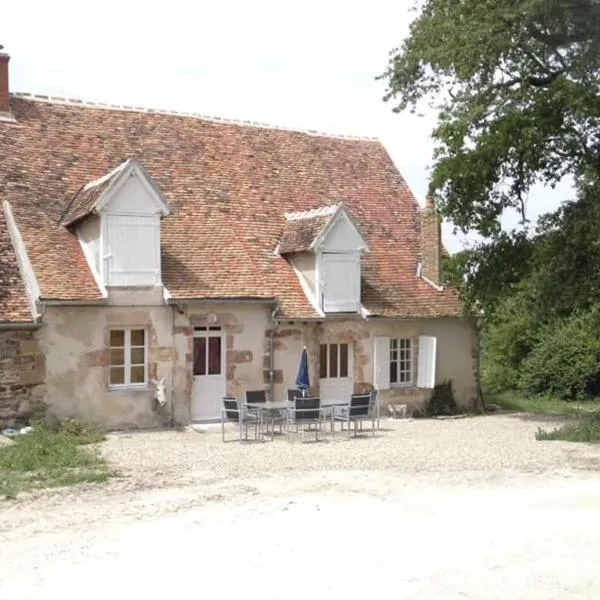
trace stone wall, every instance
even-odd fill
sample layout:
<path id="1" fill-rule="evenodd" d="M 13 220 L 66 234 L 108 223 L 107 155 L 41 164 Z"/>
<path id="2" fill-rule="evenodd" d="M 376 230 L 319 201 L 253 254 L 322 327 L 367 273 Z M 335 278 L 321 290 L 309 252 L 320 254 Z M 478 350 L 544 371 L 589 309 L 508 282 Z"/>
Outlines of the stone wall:
<path id="1" fill-rule="evenodd" d="M 30 417 L 37 403 L 42 400 L 45 392 L 45 363 L 44 356 L 35 337 L 35 330 L 2 330 L 0 334 L 0 427 L 13 426 L 25 423 Z"/>

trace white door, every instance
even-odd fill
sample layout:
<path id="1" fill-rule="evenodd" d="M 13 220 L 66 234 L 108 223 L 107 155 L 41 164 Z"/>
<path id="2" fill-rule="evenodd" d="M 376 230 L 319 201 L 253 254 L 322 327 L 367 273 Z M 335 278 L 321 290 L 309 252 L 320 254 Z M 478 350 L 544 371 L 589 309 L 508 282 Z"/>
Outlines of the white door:
<path id="1" fill-rule="evenodd" d="M 209 327 L 196 327 L 194 331 L 193 346 L 193 382 L 191 404 L 191 421 L 212 421 L 220 419 L 221 401 L 226 392 L 226 351 L 223 332 L 219 326 Z"/>
<path id="2" fill-rule="evenodd" d="M 320 393 L 321 401 L 323 405 L 336 402 L 349 402 L 354 389 L 353 374 L 353 357 L 352 346 L 347 343 L 328 343 L 320 345 Z"/>

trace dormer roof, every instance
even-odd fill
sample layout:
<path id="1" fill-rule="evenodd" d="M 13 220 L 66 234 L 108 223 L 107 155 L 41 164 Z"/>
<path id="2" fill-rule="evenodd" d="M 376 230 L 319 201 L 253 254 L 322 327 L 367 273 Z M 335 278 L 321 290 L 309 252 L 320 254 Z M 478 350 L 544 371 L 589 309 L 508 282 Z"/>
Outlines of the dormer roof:
<path id="1" fill-rule="evenodd" d="M 60 224 L 68 227 L 92 213 L 97 214 L 108 204 L 115 193 L 129 176 L 137 175 L 150 193 L 162 215 L 166 216 L 170 214 L 172 209 L 151 177 L 140 162 L 132 157 L 123 162 L 106 174 L 83 185 L 73 198 L 61 220 Z"/>
<path id="2" fill-rule="evenodd" d="M 367 251 L 368 247 L 358 225 L 343 202 L 342 203 L 315 208 L 310 210 L 285 213 L 285 225 L 279 244 L 279 254 L 283 255 L 292 253 L 317 250 L 325 244 L 329 234 L 340 220 L 344 220 L 354 231 L 354 241 L 356 246 L 355 251 Z"/>

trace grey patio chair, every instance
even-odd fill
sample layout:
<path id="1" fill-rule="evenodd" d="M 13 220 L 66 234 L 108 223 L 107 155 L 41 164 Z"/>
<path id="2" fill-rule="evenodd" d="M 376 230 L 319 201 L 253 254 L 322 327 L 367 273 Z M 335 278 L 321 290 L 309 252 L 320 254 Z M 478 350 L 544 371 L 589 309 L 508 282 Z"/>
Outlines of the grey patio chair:
<path id="1" fill-rule="evenodd" d="M 352 422 L 354 425 L 354 433 L 357 434 L 358 428 L 362 429 L 362 423 L 366 420 L 371 420 L 373 425 L 372 430 L 374 436 L 375 432 L 375 411 L 371 411 L 371 393 L 364 394 L 352 394 L 348 407 L 343 407 L 334 413 L 333 417 L 335 422 L 340 422 L 342 430 L 345 422 L 348 427 L 348 437 L 350 437 Z"/>
<path id="2" fill-rule="evenodd" d="M 380 429 L 380 399 L 378 390 L 373 390 L 370 392 L 369 417 L 373 419 L 373 424 L 377 423 L 377 429 Z"/>
<path id="3" fill-rule="evenodd" d="M 323 421 L 323 413 L 321 407 L 321 401 L 319 397 L 297 397 L 295 399 L 293 408 L 289 408 L 289 424 L 295 426 L 297 431 L 299 426 L 300 428 L 303 441 L 304 437 L 305 426 L 308 425 L 309 432 L 314 424 L 315 437 L 315 441 L 318 441 L 319 432 Z"/>
<path id="4" fill-rule="evenodd" d="M 255 439 L 258 439 L 259 433 L 262 433 L 261 414 L 248 412 L 246 408 L 236 397 L 227 396 L 222 399 L 221 419 L 222 441 L 225 442 L 225 422 L 233 422 L 238 424 L 239 428 L 239 441 L 248 440 L 248 425 L 253 425 L 255 429 Z"/>
<path id="5" fill-rule="evenodd" d="M 287 389 L 287 398 L 289 402 L 293 403 L 296 397 L 302 397 L 302 391 L 296 388 L 292 389 Z"/>

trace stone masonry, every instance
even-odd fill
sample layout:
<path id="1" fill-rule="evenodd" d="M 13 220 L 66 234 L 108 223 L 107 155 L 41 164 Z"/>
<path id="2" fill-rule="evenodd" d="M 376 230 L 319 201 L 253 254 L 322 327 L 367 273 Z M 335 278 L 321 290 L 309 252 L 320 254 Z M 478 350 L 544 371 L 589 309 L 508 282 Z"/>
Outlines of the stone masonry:
<path id="1" fill-rule="evenodd" d="M 42 400 L 44 395 L 45 365 L 45 358 L 35 337 L 35 330 L 8 330 L 0 332 L 0 427 L 13 426 L 26 422 L 31 416 L 36 404 Z"/>

